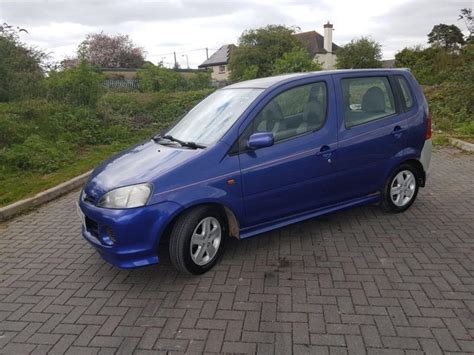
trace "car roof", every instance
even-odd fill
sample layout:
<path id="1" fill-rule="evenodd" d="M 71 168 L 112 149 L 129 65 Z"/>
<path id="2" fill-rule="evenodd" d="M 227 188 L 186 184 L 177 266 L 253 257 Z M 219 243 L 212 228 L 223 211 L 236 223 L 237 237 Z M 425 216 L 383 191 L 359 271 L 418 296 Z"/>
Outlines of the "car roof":
<path id="1" fill-rule="evenodd" d="M 229 85 L 223 89 L 248 88 L 256 88 L 265 89 L 270 87 L 274 85 L 289 82 L 302 78 L 314 77 L 331 74 L 352 73 L 360 72 L 364 73 L 373 72 L 385 72 L 389 71 L 396 72 L 406 71 L 406 69 L 346 69 L 342 70 L 333 70 L 321 71 L 298 73 L 287 74 L 268 77 L 244 81 Z"/>

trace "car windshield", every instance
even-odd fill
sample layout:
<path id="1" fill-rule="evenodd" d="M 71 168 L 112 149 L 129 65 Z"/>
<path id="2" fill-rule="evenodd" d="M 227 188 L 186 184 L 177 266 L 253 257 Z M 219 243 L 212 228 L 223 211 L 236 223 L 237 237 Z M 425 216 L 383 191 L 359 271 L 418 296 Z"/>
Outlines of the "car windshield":
<path id="1" fill-rule="evenodd" d="M 185 142 L 193 142 L 207 146 L 213 144 L 221 138 L 235 122 L 243 112 L 255 99 L 263 90 L 251 88 L 253 89 L 222 89 L 217 91 L 210 95 L 198 104 L 190 111 L 170 130 L 165 134 Z"/>

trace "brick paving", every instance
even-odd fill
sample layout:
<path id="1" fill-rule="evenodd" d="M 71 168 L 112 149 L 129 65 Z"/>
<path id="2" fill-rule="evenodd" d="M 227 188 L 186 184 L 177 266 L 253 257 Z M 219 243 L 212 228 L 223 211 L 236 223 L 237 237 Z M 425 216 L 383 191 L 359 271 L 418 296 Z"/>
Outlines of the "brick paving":
<path id="1" fill-rule="evenodd" d="M 129 271 L 120 270 L 106 264 L 80 236 L 80 225 L 75 213 L 76 192 L 0 226 L 0 354 L 45 353 L 91 354 L 166 353 L 318 353 L 396 354 L 403 353 L 474 353 L 474 156 L 445 148 L 434 153 L 432 174 L 428 186 L 420 192 L 417 202 L 409 211 L 398 215 L 387 215 L 374 206 L 363 207 L 308 221 L 244 241 L 231 241 L 223 259 L 211 272 L 199 277 L 190 277 L 177 274 L 165 258 L 162 265 Z"/>

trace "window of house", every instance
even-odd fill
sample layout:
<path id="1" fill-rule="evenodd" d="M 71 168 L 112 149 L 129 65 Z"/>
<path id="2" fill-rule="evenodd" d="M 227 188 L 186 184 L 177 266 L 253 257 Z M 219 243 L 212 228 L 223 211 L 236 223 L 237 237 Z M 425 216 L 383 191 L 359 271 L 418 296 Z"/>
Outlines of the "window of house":
<path id="1" fill-rule="evenodd" d="M 327 90 L 325 82 L 319 82 L 313 84 L 301 86 L 287 90 L 274 98 L 265 106 L 255 118 L 245 137 L 246 139 L 251 134 L 257 132 L 273 132 L 275 142 L 291 138 L 312 131 L 316 131 L 322 128 L 326 120 L 327 104 Z"/>
<path id="2" fill-rule="evenodd" d="M 389 81 L 387 77 L 364 77 L 360 78 L 352 78 L 342 79 L 342 83 L 344 103 L 344 118 L 346 127 L 348 128 L 373 121 L 388 116 L 393 115 L 396 111 L 395 107 L 394 96 Z"/>
<path id="3" fill-rule="evenodd" d="M 224 65 L 220 65 L 219 68 L 219 72 L 220 74 L 225 73 L 226 69 L 226 66 Z"/>
<path id="4" fill-rule="evenodd" d="M 405 109 L 408 109 L 414 106 L 414 100 L 410 89 L 408 84 L 406 80 L 403 76 L 396 76 L 396 80 L 398 81 L 401 91 L 402 97 L 401 96 L 402 103 Z"/>

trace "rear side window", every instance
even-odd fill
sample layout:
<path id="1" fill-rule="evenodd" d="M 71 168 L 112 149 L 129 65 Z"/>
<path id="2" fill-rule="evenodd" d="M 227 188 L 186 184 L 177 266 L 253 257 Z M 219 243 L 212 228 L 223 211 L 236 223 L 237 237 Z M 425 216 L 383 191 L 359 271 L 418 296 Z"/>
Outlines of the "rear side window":
<path id="1" fill-rule="evenodd" d="M 363 77 L 359 78 L 352 78 L 342 79 L 342 83 L 344 103 L 344 114 L 345 126 L 348 128 L 370 122 L 388 116 L 392 115 L 396 112 L 393 92 L 387 77 Z"/>
<path id="2" fill-rule="evenodd" d="M 399 84 L 400 87 L 402 104 L 403 105 L 405 109 L 410 109 L 414 104 L 414 100 L 410 89 L 408 84 L 406 80 L 403 76 L 396 76 L 396 79 Z"/>

